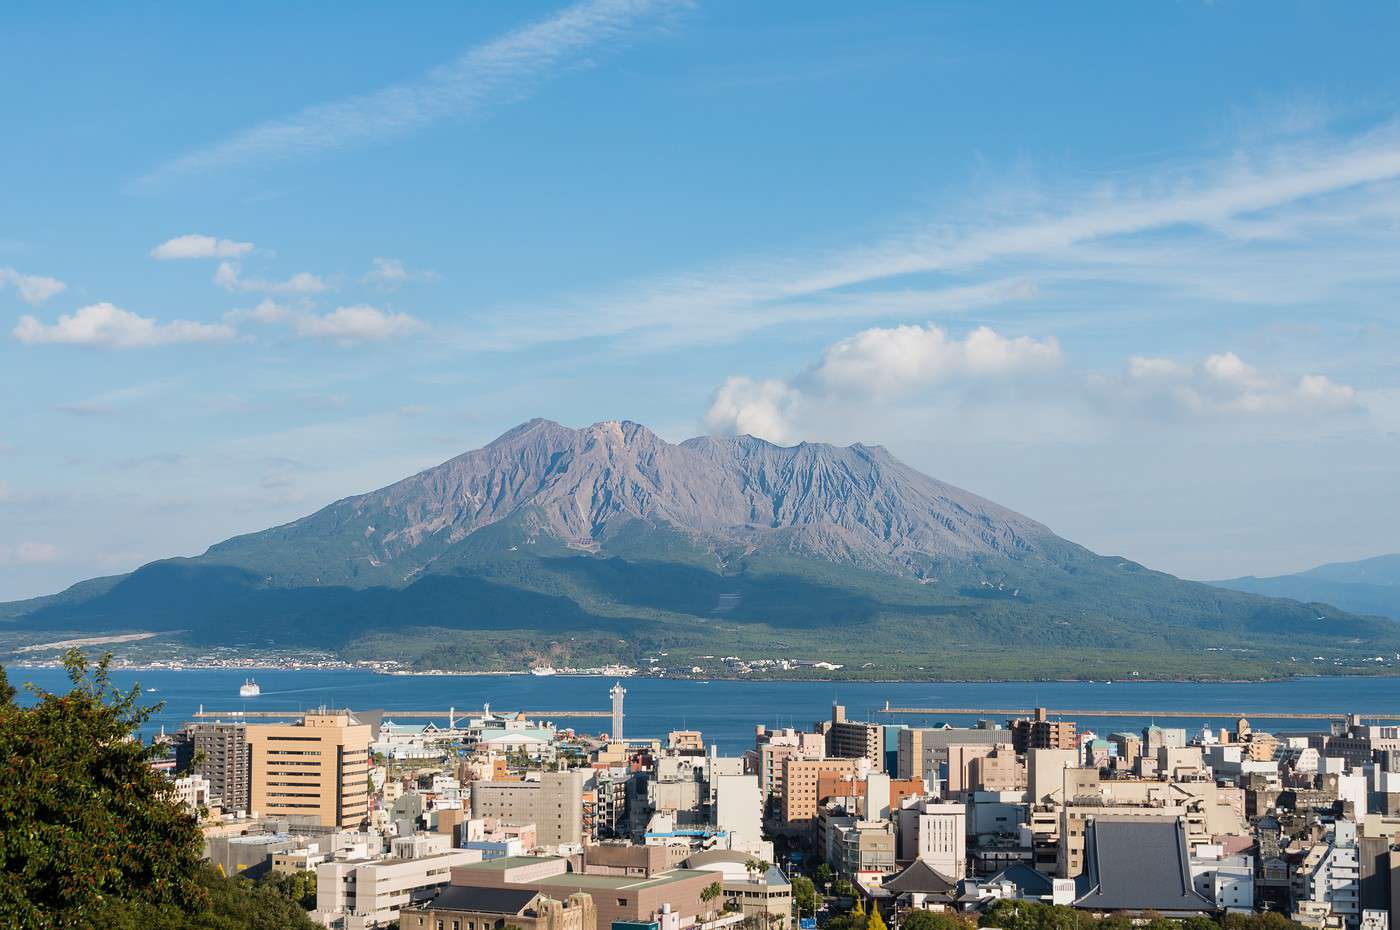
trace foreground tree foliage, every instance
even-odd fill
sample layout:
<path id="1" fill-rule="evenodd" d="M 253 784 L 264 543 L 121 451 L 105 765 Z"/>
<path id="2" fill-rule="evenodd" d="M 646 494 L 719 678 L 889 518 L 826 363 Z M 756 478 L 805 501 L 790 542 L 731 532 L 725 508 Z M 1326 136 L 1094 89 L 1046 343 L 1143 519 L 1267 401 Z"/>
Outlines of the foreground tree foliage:
<path id="1" fill-rule="evenodd" d="M 158 752 L 133 736 L 155 709 L 139 705 L 140 688 L 122 692 L 109 681 L 109 656 L 92 665 L 75 649 L 63 659 L 74 687 L 65 695 L 36 690 L 37 704 L 25 709 L 16 705 L 9 685 L 0 680 L 0 928 L 23 930 L 147 927 L 226 930 L 312 927 L 297 905 L 274 892 L 220 877 L 201 862 L 202 838 L 194 819 L 178 807 L 169 781 L 149 765 Z"/>

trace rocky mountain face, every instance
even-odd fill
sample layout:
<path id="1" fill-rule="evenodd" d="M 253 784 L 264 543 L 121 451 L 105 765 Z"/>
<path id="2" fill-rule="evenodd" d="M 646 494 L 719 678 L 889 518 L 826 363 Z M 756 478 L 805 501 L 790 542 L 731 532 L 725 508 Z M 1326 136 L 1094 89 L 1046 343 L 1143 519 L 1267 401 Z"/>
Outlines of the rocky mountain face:
<path id="1" fill-rule="evenodd" d="M 1400 630 L 1392 621 L 1353 616 L 1326 605 L 1259 596 L 1184 581 L 1124 559 L 1096 555 L 1013 511 L 910 469 L 880 447 L 803 444 L 785 448 L 747 436 L 668 443 L 634 422 L 602 422 L 579 430 L 533 419 L 489 444 L 379 490 L 338 501 L 300 520 L 219 543 L 197 558 L 154 561 L 125 576 L 85 581 L 59 594 L 0 606 L 0 622 L 27 631 L 156 632 L 197 649 L 328 649 L 355 658 L 397 658 L 422 668 L 517 670 L 531 663 L 675 662 L 687 670 L 717 656 L 823 658 L 859 677 L 1033 677 L 1147 673 L 1217 677 L 1313 673 L 1400 652 Z"/>
<path id="2" fill-rule="evenodd" d="M 697 438 L 673 446 L 638 423 L 610 421 L 575 430 L 538 418 L 515 428 L 488 445 L 379 490 L 339 501 L 299 521 L 212 547 L 208 558 L 241 565 L 249 558 L 275 582 L 289 561 L 258 558 L 257 553 L 289 544 L 342 552 L 340 566 L 323 566 L 322 577 L 386 579 L 386 566 L 403 581 L 427 569 L 475 532 L 508 521 L 533 540 L 542 536 L 579 551 L 605 551 L 611 536 L 636 521 L 690 535 L 701 545 L 733 544 L 751 548 L 783 550 L 918 575 L 939 560 L 963 560 L 976 556 L 1019 558 L 1038 552 L 1053 535 L 1045 526 L 977 496 L 909 469 L 880 447 L 838 447 L 810 442 L 786 448 L 753 437 Z"/>

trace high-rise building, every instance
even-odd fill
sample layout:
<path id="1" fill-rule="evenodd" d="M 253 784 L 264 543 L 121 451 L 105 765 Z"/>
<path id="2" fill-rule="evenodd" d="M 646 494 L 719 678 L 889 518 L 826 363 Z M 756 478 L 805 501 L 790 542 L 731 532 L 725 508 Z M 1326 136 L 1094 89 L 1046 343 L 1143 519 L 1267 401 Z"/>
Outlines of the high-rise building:
<path id="1" fill-rule="evenodd" d="M 826 756 L 833 758 L 863 758 L 869 761 L 871 771 L 880 772 L 885 770 L 884 728 L 878 724 L 850 721 L 846 719 L 844 706 L 834 704 L 830 721 L 826 726 Z"/>
<path id="2" fill-rule="evenodd" d="M 245 723 L 215 721 L 188 724 L 176 737 L 177 768 L 208 779 L 210 801 L 217 799 L 223 810 L 230 812 L 249 810 L 251 762 Z"/>
<path id="3" fill-rule="evenodd" d="M 825 774 L 856 775 L 863 762 L 857 759 L 840 759 L 808 760 L 789 758 L 783 761 L 782 817 L 789 829 L 810 826 L 816 817 L 820 800 L 818 788 L 821 776 Z"/>
<path id="4" fill-rule="evenodd" d="M 299 723 L 248 725 L 246 735 L 251 757 L 250 810 L 262 816 L 312 818 L 322 826 L 334 827 L 357 826 L 368 818 L 368 754 L 370 727 L 357 721 L 348 711 L 323 711 L 306 714 Z"/>

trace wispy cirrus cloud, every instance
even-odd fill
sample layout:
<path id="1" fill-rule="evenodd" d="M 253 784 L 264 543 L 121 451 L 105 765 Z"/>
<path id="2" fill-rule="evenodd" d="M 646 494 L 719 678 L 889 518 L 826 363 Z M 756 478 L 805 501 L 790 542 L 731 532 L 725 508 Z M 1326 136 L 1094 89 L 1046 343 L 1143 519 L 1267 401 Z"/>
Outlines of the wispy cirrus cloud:
<path id="1" fill-rule="evenodd" d="M 560 68 L 577 63 L 581 55 L 622 40 L 646 20 L 687 5 L 673 0 L 588 0 L 464 51 L 460 56 L 417 78 L 365 94 L 309 107 L 286 118 L 266 122 L 169 160 L 136 181 L 138 187 L 172 177 L 196 174 L 251 163 L 283 160 L 411 131 L 447 117 L 477 114 L 491 106 L 522 99 Z"/>
<path id="2" fill-rule="evenodd" d="M 167 391 L 172 385 L 168 382 L 151 382 L 120 388 L 115 388 L 75 400 L 56 403 L 53 408 L 61 412 L 82 417 L 102 417 L 115 416 L 133 407 L 158 396 Z"/>
<path id="3" fill-rule="evenodd" d="M 1400 121 L 1348 136 L 1315 135 L 1269 145 L 1254 140 L 1227 155 L 1118 173 L 1112 183 L 1039 187 L 942 210 L 941 218 L 850 248 L 777 253 L 628 282 L 606 291 L 559 297 L 540 307 L 510 307 L 520 313 L 494 313 L 495 328 L 473 330 L 472 345 L 504 349 L 604 335 L 623 336 L 648 346 L 704 344 L 729 340 L 769 327 L 814 320 L 867 319 L 907 320 L 1033 300 L 1050 286 L 1067 293 L 1086 284 L 1139 285 L 1175 296 L 1231 303 L 1293 302 L 1325 296 L 1361 281 L 1400 280 L 1400 266 L 1393 261 L 1400 235 Z"/>

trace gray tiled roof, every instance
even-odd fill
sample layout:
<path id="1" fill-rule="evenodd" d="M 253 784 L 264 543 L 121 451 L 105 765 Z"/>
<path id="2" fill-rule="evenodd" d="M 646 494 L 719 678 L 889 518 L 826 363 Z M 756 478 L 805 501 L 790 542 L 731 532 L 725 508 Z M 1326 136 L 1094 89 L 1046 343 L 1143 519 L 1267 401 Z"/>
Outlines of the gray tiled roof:
<path id="1" fill-rule="evenodd" d="M 1188 912 L 1214 911 L 1214 904 L 1194 891 L 1191 881 L 1189 855 L 1184 825 L 1174 817 L 1139 817 L 1117 818 L 1105 816 L 1092 819 L 1087 826 L 1085 840 L 1085 871 L 1083 879 L 1088 891 L 1075 902 L 1076 907 L 1097 910 Z"/>
<path id="2" fill-rule="evenodd" d="M 881 887 L 896 894 L 915 893 L 952 895 L 956 890 L 957 880 L 944 875 L 933 868 L 925 860 L 917 859 L 899 873 L 883 881 Z"/>
<path id="3" fill-rule="evenodd" d="M 434 909 L 444 909 L 468 912 L 507 915 L 519 915 L 540 893 L 534 890 L 454 885 L 448 885 L 426 907 Z"/>
<path id="4" fill-rule="evenodd" d="M 1052 878 L 1026 864 L 1013 864 L 987 881 L 993 883 L 1008 881 L 1015 885 L 1023 896 L 1040 896 L 1051 895 L 1053 888 Z"/>

